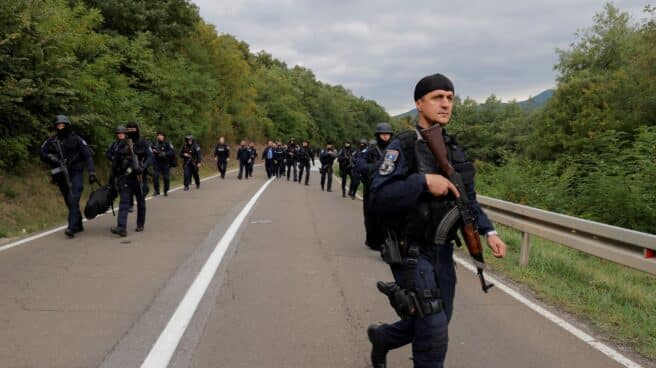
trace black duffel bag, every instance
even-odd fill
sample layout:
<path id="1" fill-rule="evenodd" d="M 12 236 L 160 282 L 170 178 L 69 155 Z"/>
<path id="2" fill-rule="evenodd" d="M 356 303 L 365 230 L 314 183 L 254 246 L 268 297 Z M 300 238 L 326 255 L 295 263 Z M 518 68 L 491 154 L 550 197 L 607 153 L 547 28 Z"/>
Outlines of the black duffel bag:
<path id="1" fill-rule="evenodd" d="M 113 201 L 116 196 L 116 192 L 108 185 L 104 185 L 92 191 L 90 194 L 84 210 L 84 216 L 88 219 L 94 219 L 97 215 L 105 213 L 111 206 L 113 211 Z"/>

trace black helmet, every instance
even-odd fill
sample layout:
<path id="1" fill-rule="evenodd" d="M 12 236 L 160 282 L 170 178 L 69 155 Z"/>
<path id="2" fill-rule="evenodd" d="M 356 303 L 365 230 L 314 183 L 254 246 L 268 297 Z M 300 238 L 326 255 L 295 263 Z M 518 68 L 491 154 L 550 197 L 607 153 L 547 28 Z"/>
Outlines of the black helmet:
<path id="1" fill-rule="evenodd" d="M 186 137 L 185 135 L 185 140 L 192 140 L 194 139 L 193 135 L 187 135 Z"/>
<path id="2" fill-rule="evenodd" d="M 64 115 L 57 115 L 55 120 L 54 125 L 60 124 L 61 123 L 65 124 L 69 126 L 71 125 L 71 123 L 68 117 Z"/>
<path id="3" fill-rule="evenodd" d="M 116 134 L 123 133 L 127 134 L 128 132 L 127 128 L 125 126 L 121 125 L 120 125 L 116 127 L 115 132 Z"/>
<path id="4" fill-rule="evenodd" d="M 376 125 L 375 130 L 375 134 L 386 134 L 384 133 L 390 134 L 394 134 L 393 129 L 391 125 L 389 123 L 385 122 L 381 122 Z"/>

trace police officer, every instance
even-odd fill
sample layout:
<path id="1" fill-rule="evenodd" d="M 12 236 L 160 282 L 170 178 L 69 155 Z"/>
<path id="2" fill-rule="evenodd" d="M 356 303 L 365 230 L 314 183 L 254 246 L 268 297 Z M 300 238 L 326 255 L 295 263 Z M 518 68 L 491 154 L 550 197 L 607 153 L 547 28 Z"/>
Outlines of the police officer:
<path id="1" fill-rule="evenodd" d="M 162 176 L 164 189 L 164 196 L 168 196 L 168 192 L 170 187 L 170 162 L 174 159 L 176 154 L 173 145 L 167 141 L 164 133 L 160 131 L 161 132 L 157 132 L 156 141 L 151 145 L 151 149 L 154 158 L 153 167 L 153 172 L 154 196 L 160 195 L 159 177 Z"/>
<path id="2" fill-rule="evenodd" d="M 250 160 L 248 161 L 247 168 L 247 177 L 253 177 L 253 170 L 255 162 L 257 158 L 257 152 L 255 146 L 255 144 L 252 140 L 249 145 L 248 150 L 250 156 Z"/>
<path id="3" fill-rule="evenodd" d="M 202 157 L 201 148 L 194 141 L 194 137 L 188 134 L 185 138 L 185 142 L 182 147 L 179 154 L 180 157 L 183 161 L 183 166 L 184 174 L 183 179 L 184 183 L 184 191 L 188 191 L 191 183 L 192 175 L 198 190 L 200 186 L 199 168 L 200 168 L 202 161 Z"/>
<path id="4" fill-rule="evenodd" d="M 262 158 L 265 162 L 265 169 L 267 174 L 267 178 L 271 178 L 274 174 L 274 145 L 273 143 L 270 139 L 267 144 L 267 146 L 263 151 Z"/>
<path id="5" fill-rule="evenodd" d="M 341 180 L 342 194 L 343 197 L 346 197 L 347 176 L 352 184 L 353 179 L 352 173 L 353 165 L 353 156 L 354 152 L 351 146 L 351 142 L 346 142 L 341 150 L 340 150 L 337 158 L 339 166 Z M 349 194 L 350 196 L 350 189 Z"/>
<path id="6" fill-rule="evenodd" d="M 301 184 L 302 180 L 304 172 L 305 172 L 305 185 L 309 185 L 310 166 L 311 156 L 311 150 L 309 146 L 309 142 L 305 139 L 297 150 L 296 159 L 299 165 L 299 170 L 298 183 Z"/>
<path id="7" fill-rule="evenodd" d="M 368 147 L 368 141 L 364 138 L 360 138 L 358 149 L 353 152 L 352 160 L 353 166 L 351 170 L 351 181 L 349 189 L 349 196 L 354 200 L 361 182 L 360 172 L 357 167 L 358 159 L 362 152 Z"/>
<path id="8" fill-rule="evenodd" d="M 274 150 L 274 172 L 277 178 L 284 176 L 285 164 L 284 159 L 285 161 L 285 150 L 281 142 L 279 140 Z"/>
<path id="9" fill-rule="evenodd" d="M 117 217 L 117 226 L 110 229 L 111 232 L 122 237 L 127 236 L 127 226 L 128 210 L 132 204 L 133 195 L 136 199 L 137 209 L 136 233 L 144 230 L 146 211 L 145 198 L 147 191 L 143 183 L 144 177 L 153 160 L 150 144 L 140 136 L 137 123 L 130 122 L 127 128 L 127 137 L 122 134 L 117 134 L 118 142 L 116 143 L 112 163 L 112 181 L 119 194 L 119 209 Z M 122 131 L 121 126 L 116 131 Z"/>
<path id="10" fill-rule="evenodd" d="M 373 175 L 382 162 L 383 153 L 392 138 L 393 130 L 389 123 L 383 122 L 377 124 L 375 130 L 375 141 L 366 148 L 358 157 L 356 166 L 363 184 L 363 211 L 366 237 L 365 244 L 375 250 L 380 250 L 384 240 L 376 216 L 368 216 L 371 199 L 369 194 L 371 182 Z"/>
<path id="11" fill-rule="evenodd" d="M 75 234 L 83 231 L 82 218 L 79 203 L 83 187 L 83 174 L 85 164 L 89 175 L 88 179 L 90 184 L 98 181 L 96 176 L 94 163 L 89 149 L 86 142 L 72 131 L 71 123 L 67 116 L 58 114 L 53 125 L 57 133 L 45 141 L 41 147 L 40 152 L 41 160 L 48 164 L 51 169 L 52 180 L 59 188 L 68 209 L 68 225 L 65 233 L 69 238 L 73 238 Z"/>
<path id="12" fill-rule="evenodd" d="M 327 178 L 327 192 L 332 192 L 332 188 L 333 165 L 337 155 L 332 143 L 328 143 L 321 151 L 319 155 L 319 159 L 321 164 L 320 172 L 321 170 L 321 189 L 324 190 L 324 186 Z"/>
<path id="13" fill-rule="evenodd" d="M 286 155 L 285 160 L 287 176 L 287 180 L 290 181 L 290 176 L 293 168 L 293 180 L 296 181 L 297 179 L 296 154 L 298 147 L 296 143 L 294 138 L 291 138 L 288 145 L 286 149 Z"/>
<path id="14" fill-rule="evenodd" d="M 224 137 L 220 137 L 218 143 L 215 147 L 214 152 L 214 157 L 217 163 L 217 168 L 220 174 L 222 179 L 225 179 L 225 176 L 227 168 L 227 162 L 229 159 L 229 154 L 230 150 L 229 146 L 225 142 Z"/>
<path id="15" fill-rule="evenodd" d="M 244 140 L 242 140 L 236 154 L 239 162 L 239 168 L 238 179 L 241 180 L 244 173 L 247 180 L 248 178 L 248 165 L 251 158 L 250 152 Z"/>
<path id="16" fill-rule="evenodd" d="M 392 324 L 373 325 L 368 328 L 368 336 L 373 346 L 371 357 L 374 367 L 386 367 L 386 354 L 390 350 L 412 343 L 414 367 L 443 367 L 448 341 L 448 324 L 452 315 L 455 286 L 455 274 L 452 242 L 448 241 L 444 244 L 433 245 L 433 236 L 439 222 L 447 211 L 452 208 L 455 197 L 460 195 L 454 185 L 444 176 L 418 131 L 437 125 L 445 126 L 449 123 L 453 107 L 454 89 L 450 80 L 441 74 L 435 74 L 424 78 L 417 83 L 414 95 L 419 116 L 416 131 L 401 133 L 386 148 L 383 162 L 375 173 L 371 186 L 371 213 L 380 216 L 388 236 L 385 248 L 390 244 L 402 244 L 400 263 L 390 262 L 396 283 L 388 289 L 391 303 L 403 319 Z M 496 234 L 490 221 L 475 199 L 473 164 L 467 160 L 464 150 L 449 136 L 445 135 L 445 142 L 450 152 L 448 156 L 454 169 L 462 174 L 468 196 L 471 200 L 470 206 L 477 219 L 476 223 L 479 233 L 486 235 L 488 244 L 494 257 L 504 257 L 506 245 Z"/>

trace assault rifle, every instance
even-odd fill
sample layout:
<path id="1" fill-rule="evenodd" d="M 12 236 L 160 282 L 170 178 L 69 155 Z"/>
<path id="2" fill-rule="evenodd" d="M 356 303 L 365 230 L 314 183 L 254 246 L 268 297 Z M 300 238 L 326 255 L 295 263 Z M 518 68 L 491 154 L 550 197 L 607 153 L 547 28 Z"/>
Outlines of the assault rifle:
<path id="1" fill-rule="evenodd" d="M 62 173 L 65 179 L 68 190 L 68 197 L 66 203 L 69 208 L 71 207 L 71 201 L 73 196 L 72 191 L 72 183 L 70 177 L 67 163 L 61 146 L 61 142 L 57 139 L 54 139 L 56 149 L 59 156 L 57 160 L 60 166 L 50 171 L 52 175 Z"/>
<path id="2" fill-rule="evenodd" d="M 128 148 L 128 152 L 131 157 L 131 168 L 135 173 L 141 195 L 143 198 L 143 174 L 139 171 L 141 171 L 141 166 L 138 159 L 137 155 L 134 150 L 134 146 L 131 138 L 126 139 Z"/>
<path id="3" fill-rule="evenodd" d="M 436 231 L 434 242 L 436 244 L 445 244 L 449 233 L 459 220 L 462 220 L 460 230 L 470 255 L 474 261 L 482 289 L 486 293 L 495 285 L 486 283 L 483 272 L 485 265 L 483 254 L 483 250 L 478 232 L 475 227 L 475 217 L 471 210 L 469 198 L 461 176 L 451 165 L 448 160 L 447 149 L 443 135 L 443 129 L 439 124 L 435 124 L 433 127 L 421 130 L 420 133 L 438 164 L 442 171 L 455 186 L 460 194 L 459 198 L 456 198 L 456 206 L 450 210 L 440 223 Z"/>

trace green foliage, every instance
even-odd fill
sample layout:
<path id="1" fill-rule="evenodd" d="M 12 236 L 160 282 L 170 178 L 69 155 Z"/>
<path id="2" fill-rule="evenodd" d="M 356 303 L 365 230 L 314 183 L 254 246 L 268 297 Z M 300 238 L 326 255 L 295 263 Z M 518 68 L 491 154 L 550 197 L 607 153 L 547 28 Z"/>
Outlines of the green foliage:
<path id="1" fill-rule="evenodd" d="M 233 142 L 244 138 L 262 141 L 269 138 L 284 140 L 291 136 L 301 139 L 310 138 L 316 146 L 327 140 L 342 141 L 371 135 L 374 123 L 390 119 L 384 110 L 374 102 L 355 97 L 341 86 L 330 86 L 317 81 L 311 71 L 299 67 L 291 68 L 264 52 L 252 55 L 247 44 L 228 35 L 221 35 L 199 17 L 197 8 L 188 0 L 102 0 L 9 0 L 0 2 L 0 115 L 4 117 L 0 129 L 0 170 L 19 166 L 35 153 L 47 135 L 55 114 L 66 114 L 70 116 L 77 131 L 85 138 L 95 152 L 102 153 L 113 138 L 113 128 L 128 121 L 139 121 L 143 132 L 152 137 L 156 130 L 163 130 L 174 143 L 180 142 L 185 134 L 194 134 L 203 145 L 214 143 L 220 134 Z"/>

